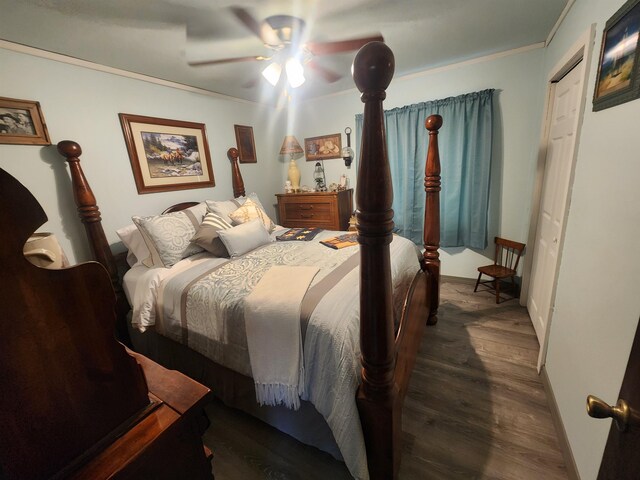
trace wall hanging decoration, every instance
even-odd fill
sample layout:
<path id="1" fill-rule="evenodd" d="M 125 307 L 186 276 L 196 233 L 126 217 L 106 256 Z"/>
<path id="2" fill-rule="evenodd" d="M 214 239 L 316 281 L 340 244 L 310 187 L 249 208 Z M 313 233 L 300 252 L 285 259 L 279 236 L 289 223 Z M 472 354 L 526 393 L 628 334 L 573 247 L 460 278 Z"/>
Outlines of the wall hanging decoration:
<path id="1" fill-rule="evenodd" d="M 629 0 L 607 21 L 603 34 L 598 73 L 594 90 L 593 110 L 598 111 L 621 104 L 640 97 L 640 53 L 639 42 L 640 20 L 640 0 Z"/>
<path id="2" fill-rule="evenodd" d="M 236 143 L 239 153 L 239 159 L 240 163 L 257 163 L 256 149 L 254 141 L 253 130 L 251 126 L 238 125 L 234 125 L 236 139 Z"/>
<path id="3" fill-rule="evenodd" d="M 119 114 L 137 188 L 139 194 L 209 187 L 213 187 L 215 182 L 204 124 L 120 113 Z"/>
<path id="4" fill-rule="evenodd" d="M 347 168 L 350 168 L 353 159 L 355 154 L 351 146 L 350 136 L 352 132 L 352 130 L 349 126 L 344 129 L 347 139 L 347 146 L 342 149 L 341 154 Z"/>
<path id="5" fill-rule="evenodd" d="M 334 134 L 309 138 L 305 138 L 305 153 L 307 161 L 314 161 L 338 158 L 341 158 L 341 133 L 336 133 Z"/>
<path id="6" fill-rule="evenodd" d="M 51 143 L 39 102 L 26 100 L 15 99 L 0 97 L 0 144 L 43 145 L 50 145 Z"/>

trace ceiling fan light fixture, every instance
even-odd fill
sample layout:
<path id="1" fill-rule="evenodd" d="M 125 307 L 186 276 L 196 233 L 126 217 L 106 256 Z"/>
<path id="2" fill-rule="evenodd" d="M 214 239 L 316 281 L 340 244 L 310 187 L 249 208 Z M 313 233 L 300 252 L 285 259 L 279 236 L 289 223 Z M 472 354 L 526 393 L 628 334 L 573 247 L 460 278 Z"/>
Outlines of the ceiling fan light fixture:
<path id="1" fill-rule="evenodd" d="M 289 83 L 292 88 L 297 88 L 305 82 L 304 71 L 303 67 L 300 61 L 296 57 L 291 57 L 286 61 L 285 67 L 287 78 Z"/>
<path id="2" fill-rule="evenodd" d="M 266 67 L 262 72 L 263 77 L 273 86 L 276 86 L 279 80 L 282 70 L 282 68 L 279 63 L 273 62 Z"/>

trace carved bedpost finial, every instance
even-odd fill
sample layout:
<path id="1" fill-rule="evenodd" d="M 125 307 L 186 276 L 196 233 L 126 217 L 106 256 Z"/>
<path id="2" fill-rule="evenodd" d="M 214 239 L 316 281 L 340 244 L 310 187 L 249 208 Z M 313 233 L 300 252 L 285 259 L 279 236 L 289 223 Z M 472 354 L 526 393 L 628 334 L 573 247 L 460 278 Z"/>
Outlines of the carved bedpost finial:
<path id="1" fill-rule="evenodd" d="M 425 169 L 425 176 L 424 183 L 426 195 L 424 226 L 424 245 L 425 249 L 422 260 L 423 268 L 431 274 L 432 284 L 430 288 L 431 304 L 430 314 L 427 323 L 431 325 L 437 323 L 437 312 L 439 304 L 439 292 L 440 262 L 438 249 L 440 245 L 440 201 L 441 179 L 440 175 L 441 171 L 437 135 L 444 121 L 440 115 L 430 115 L 425 122 L 425 126 L 429 133 L 429 143 Z M 426 214 L 433 211 L 431 215 Z"/>
<path id="2" fill-rule="evenodd" d="M 354 81 L 361 92 L 361 99 L 364 103 L 363 127 L 358 178 L 357 201 L 357 228 L 360 251 L 360 335 L 362 374 L 362 382 L 357 394 L 357 401 L 367 444 L 367 458 L 371 480 L 396 478 L 400 455 L 398 439 L 401 431 L 400 419 L 393 407 L 399 392 L 394 382 L 395 352 L 395 339 L 393 319 L 393 304 L 389 245 L 393 236 L 393 195 L 387 151 L 382 102 L 386 96 L 385 91 L 394 75 L 394 55 L 384 43 L 373 42 L 362 47 L 355 57 L 353 68 Z"/>
<path id="3" fill-rule="evenodd" d="M 359 91 L 365 94 L 368 92 L 377 92 L 386 90 L 393 77 L 395 66 L 395 61 L 393 53 L 389 47 L 382 42 L 371 42 L 363 46 L 357 53 L 353 65 L 353 73 L 354 81 Z"/>
<path id="4" fill-rule="evenodd" d="M 239 153 L 238 148 L 232 147 L 227 150 L 227 155 L 232 164 L 232 182 L 234 197 L 245 196 L 245 189 L 238 162 L 239 157 Z"/>

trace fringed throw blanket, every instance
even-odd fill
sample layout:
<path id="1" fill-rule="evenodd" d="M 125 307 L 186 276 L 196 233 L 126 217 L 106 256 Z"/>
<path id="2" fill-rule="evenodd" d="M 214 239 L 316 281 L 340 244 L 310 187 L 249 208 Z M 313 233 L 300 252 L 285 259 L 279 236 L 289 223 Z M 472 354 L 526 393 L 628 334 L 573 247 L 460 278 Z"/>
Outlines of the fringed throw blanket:
<path id="1" fill-rule="evenodd" d="M 268 270 L 245 300 L 245 324 L 250 361 L 255 385 L 257 402 L 261 405 L 284 405 L 297 411 L 300 405 L 300 395 L 304 395 L 304 387 L 305 383 L 300 322 L 300 305 L 319 268 L 311 266 L 274 266 Z"/>

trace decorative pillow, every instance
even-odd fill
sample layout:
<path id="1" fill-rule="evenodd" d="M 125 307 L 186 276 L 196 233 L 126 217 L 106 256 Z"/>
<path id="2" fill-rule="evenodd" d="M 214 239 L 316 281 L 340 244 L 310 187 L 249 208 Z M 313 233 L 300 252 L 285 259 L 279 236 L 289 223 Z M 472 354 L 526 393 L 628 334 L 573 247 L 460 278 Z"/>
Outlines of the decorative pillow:
<path id="1" fill-rule="evenodd" d="M 271 242 L 271 238 L 263 223 L 258 218 L 229 229 L 217 231 L 219 236 L 231 257 L 238 257 L 260 246 Z"/>
<path id="2" fill-rule="evenodd" d="M 232 219 L 228 216 L 244 204 L 247 199 L 250 199 L 263 208 L 261 203 L 256 193 L 252 193 L 245 197 L 240 197 L 224 201 L 217 201 L 207 200 L 206 203 L 208 211 L 212 213 L 215 213 L 229 223 L 233 223 Z"/>
<path id="3" fill-rule="evenodd" d="M 259 219 L 268 231 L 270 234 L 275 228 L 275 226 L 262 207 L 250 199 L 247 199 L 245 203 L 239 208 L 229 215 L 235 224 L 242 224 L 255 219 Z"/>
<path id="4" fill-rule="evenodd" d="M 159 266 L 170 267 L 182 259 L 202 251 L 201 247 L 190 242 L 195 233 L 198 226 L 198 221 L 192 212 L 181 211 L 163 215 L 144 217 L 134 216 L 132 219 L 140 231 L 150 252 L 151 256 L 142 262 L 147 266 Z"/>
<path id="5" fill-rule="evenodd" d="M 133 267 L 142 264 L 142 262 L 150 256 L 150 254 L 143 237 L 136 225 L 132 223 L 132 224 L 117 230 L 116 232 L 128 251 L 126 260 L 130 267 Z"/>
<path id="6" fill-rule="evenodd" d="M 227 222 L 221 217 L 214 213 L 207 213 L 191 241 L 211 253 L 217 257 L 229 257 L 229 253 L 219 237 L 218 233 L 220 230 L 224 230 L 232 228 L 231 224 Z"/>

